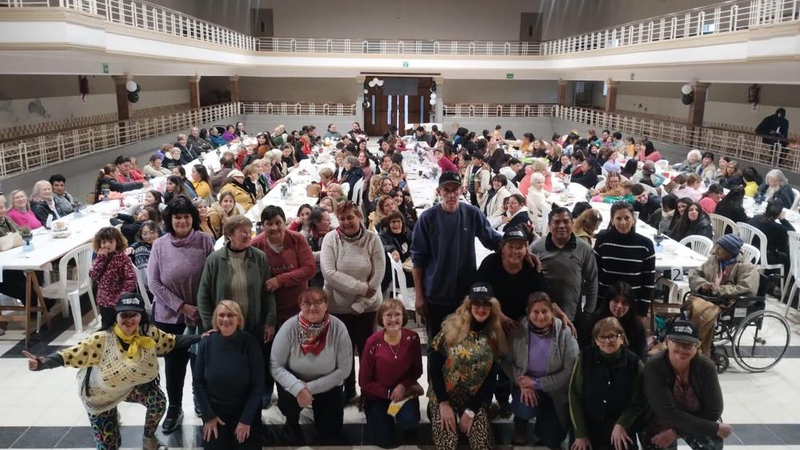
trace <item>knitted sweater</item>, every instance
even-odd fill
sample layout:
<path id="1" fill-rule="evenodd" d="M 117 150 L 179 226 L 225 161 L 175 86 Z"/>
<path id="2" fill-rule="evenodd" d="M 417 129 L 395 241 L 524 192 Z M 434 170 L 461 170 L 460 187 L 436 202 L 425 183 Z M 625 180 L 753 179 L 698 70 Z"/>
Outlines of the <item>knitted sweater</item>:
<path id="1" fill-rule="evenodd" d="M 323 240 L 320 256 L 320 263 L 321 271 L 325 279 L 324 289 L 328 295 L 330 312 L 334 314 L 354 314 L 366 311 L 377 311 L 382 300 L 381 285 L 385 270 L 385 256 L 382 244 L 377 234 L 362 229 L 362 235 L 359 239 L 352 241 L 346 238 L 337 231 L 328 232 Z M 371 297 L 366 299 L 365 295 L 369 287 L 375 288 L 376 293 Z M 365 308 L 358 311 L 352 307 L 357 303 Z"/>
<path id="2" fill-rule="evenodd" d="M 117 251 L 104 255 L 98 255 L 94 261 L 89 273 L 90 277 L 97 285 L 97 293 L 96 300 L 98 305 L 108 308 L 114 308 L 120 295 L 127 292 L 132 292 L 136 286 L 136 275 L 130 258 L 121 251 Z"/>
<path id="3" fill-rule="evenodd" d="M 655 264 L 656 260 L 653 242 L 648 238 L 638 234 L 633 230 L 626 234 L 622 234 L 612 228 L 599 234 L 596 239 L 594 250 L 597 262 L 599 289 L 599 298 L 606 298 L 606 291 L 615 281 L 624 281 L 630 285 L 637 300 L 636 306 L 638 315 L 644 316 L 648 313 L 653 296 L 655 280 Z"/>
<path id="4" fill-rule="evenodd" d="M 305 387 L 309 390 L 312 395 L 326 392 L 337 386 L 341 386 L 352 370 L 353 358 L 352 352 L 353 346 L 345 326 L 338 318 L 330 315 L 330 323 L 327 333 L 325 346 L 318 355 L 309 353 L 303 354 L 300 345 L 300 329 L 297 316 L 293 316 L 283 324 L 275 336 L 270 356 L 270 368 L 275 381 L 291 394 L 295 396 Z"/>
<path id="5" fill-rule="evenodd" d="M 299 313 L 299 308 L 297 300 L 301 292 L 308 288 L 308 283 L 316 273 L 316 265 L 313 253 L 307 241 L 300 233 L 286 230 L 281 252 L 276 253 L 268 243 L 266 233 L 262 233 L 252 240 L 251 246 L 259 249 L 265 253 L 270 267 L 271 277 L 276 278 L 279 286 L 273 293 L 275 297 L 277 319 L 279 323 L 284 321 L 293 315 Z"/>
<path id="6" fill-rule="evenodd" d="M 43 226 L 41 222 L 37 219 L 34 213 L 29 209 L 24 212 L 19 210 L 15 208 L 9 208 L 7 212 L 8 217 L 19 227 L 27 227 L 33 230 L 39 228 Z"/>
<path id="7" fill-rule="evenodd" d="M 164 323 L 183 323 L 184 319 L 183 314 L 178 310 L 185 303 L 195 306 L 201 277 L 206 259 L 213 251 L 213 243 L 207 234 L 193 230 L 184 239 L 178 239 L 172 234 L 167 234 L 159 238 L 153 243 L 147 268 L 149 288 L 153 295 L 154 311 L 155 320 Z"/>

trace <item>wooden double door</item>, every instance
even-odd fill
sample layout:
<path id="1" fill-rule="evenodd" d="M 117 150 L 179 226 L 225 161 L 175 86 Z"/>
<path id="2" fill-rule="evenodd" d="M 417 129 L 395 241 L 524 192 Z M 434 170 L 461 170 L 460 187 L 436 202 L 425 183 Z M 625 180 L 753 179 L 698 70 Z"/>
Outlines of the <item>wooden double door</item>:
<path id="1" fill-rule="evenodd" d="M 430 104 L 430 88 L 433 81 L 431 77 L 419 77 L 415 78 L 403 77 L 377 77 L 384 81 L 384 86 L 369 87 L 369 82 L 376 76 L 367 76 L 363 87 L 368 91 L 365 95 L 365 102 L 369 102 L 369 107 L 364 107 L 364 130 L 370 136 L 379 136 L 389 131 L 392 126 L 397 126 L 399 135 L 406 134 L 405 130 L 406 124 L 430 122 L 433 108 Z M 416 83 L 415 91 L 410 83 Z"/>

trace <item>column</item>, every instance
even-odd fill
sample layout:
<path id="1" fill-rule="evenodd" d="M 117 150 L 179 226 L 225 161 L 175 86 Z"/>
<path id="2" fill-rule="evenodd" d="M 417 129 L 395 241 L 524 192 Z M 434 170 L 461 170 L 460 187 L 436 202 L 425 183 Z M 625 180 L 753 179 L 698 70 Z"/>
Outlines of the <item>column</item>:
<path id="1" fill-rule="evenodd" d="M 239 86 L 238 84 L 239 80 L 239 76 L 230 76 L 230 83 L 231 103 L 235 103 L 239 102 Z"/>
<path id="2" fill-rule="evenodd" d="M 704 120 L 704 112 L 707 94 L 707 90 L 711 83 L 703 83 L 695 80 L 691 84 L 693 91 L 693 101 L 689 106 L 688 124 L 693 128 L 702 127 Z"/>
<path id="3" fill-rule="evenodd" d="M 198 109 L 202 106 L 200 104 L 200 100 L 199 83 L 201 78 L 198 74 L 198 76 L 188 77 L 189 90 L 190 98 L 190 109 Z"/>
<path id="4" fill-rule="evenodd" d="M 567 92 L 568 82 L 567 80 L 559 79 L 558 82 L 558 94 L 557 103 L 563 106 L 567 106 Z"/>
<path id="5" fill-rule="evenodd" d="M 131 116 L 131 111 L 130 104 L 128 100 L 128 92 L 126 87 L 126 83 L 133 80 L 133 75 L 125 73 L 127 74 L 116 76 L 112 76 L 116 86 L 116 92 L 119 134 L 119 145 L 123 145 L 128 142 L 127 133 L 127 125 L 125 121 L 129 120 Z"/>
<path id="6" fill-rule="evenodd" d="M 116 85 L 116 91 L 118 115 L 118 119 L 121 121 L 127 120 L 131 117 L 130 105 L 128 101 L 128 92 L 126 87 L 126 83 L 133 80 L 133 76 L 130 74 L 123 74 L 125 75 L 113 76 L 112 77 Z"/>
<path id="7" fill-rule="evenodd" d="M 365 88 L 364 84 L 366 79 L 365 76 L 356 76 L 356 93 L 355 100 L 356 104 L 355 113 L 356 121 L 361 125 L 362 129 L 366 128 L 363 104 L 366 99 L 364 92 Z M 350 124 L 348 124 L 346 128 L 339 131 L 344 134 L 350 130 Z"/>
<path id="8" fill-rule="evenodd" d="M 437 96 L 435 108 L 434 122 L 444 125 L 444 107 L 443 109 L 444 101 L 444 96 L 443 98 L 444 90 L 444 78 L 440 77 L 435 77 L 434 80 L 436 82 L 437 88 L 436 92 Z M 444 126 L 440 126 L 440 130 L 444 130 Z"/>
<path id="9" fill-rule="evenodd" d="M 610 79 L 606 81 L 607 85 L 607 93 L 605 99 L 605 112 L 616 112 L 616 107 L 617 95 L 619 82 Z"/>

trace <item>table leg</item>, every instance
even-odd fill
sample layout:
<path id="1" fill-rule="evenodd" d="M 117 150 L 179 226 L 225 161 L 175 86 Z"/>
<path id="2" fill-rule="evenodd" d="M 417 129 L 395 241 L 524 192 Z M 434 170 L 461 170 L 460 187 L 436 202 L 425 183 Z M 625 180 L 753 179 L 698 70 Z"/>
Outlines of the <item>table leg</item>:
<path id="1" fill-rule="evenodd" d="M 41 313 L 44 317 L 47 327 L 50 328 L 51 324 L 48 311 L 44 299 L 35 271 L 28 271 L 26 274 L 26 292 L 25 315 L 25 347 L 29 347 L 30 331 L 30 316 L 31 312 Z M 37 306 L 32 306 L 33 302 L 32 293 L 35 294 L 37 302 Z"/>

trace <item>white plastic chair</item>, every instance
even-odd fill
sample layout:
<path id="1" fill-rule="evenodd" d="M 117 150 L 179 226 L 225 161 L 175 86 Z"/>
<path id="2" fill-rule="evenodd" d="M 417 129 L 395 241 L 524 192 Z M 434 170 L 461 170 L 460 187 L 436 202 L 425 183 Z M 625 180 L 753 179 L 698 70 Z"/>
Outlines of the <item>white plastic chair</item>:
<path id="1" fill-rule="evenodd" d="M 387 252 L 387 260 L 389 261 L 392 272 L 392 297 L 402 302 L 405 306 L 406 310 L 411 311 L 415 311 L 415 292 L 408 289 L 406 275 L 400 262 L 394 260 L 391 254 Z"/>
<path id="2" fill-rule="evenodd" d="M 714 242 L 720 238 L 724 235 L 730 233 L 738 235 L 738 227 L 736 223 L 732 220 L 724 216 L 716 214 L 709 214 L 712 223 Z M 730 231 L 726 230 L 730 227 Z"/>
<path id="3" fill-rule="evenodd" d="M 782 279 L 780 288 L 781 292 L 781 298 L 783 297 L 785 281 L 784 278 L 784 268 L 783 264 L 769 264 L 767 260 L 767 238 L 765 234 L 755 227 L 743 222 L 738 222 L 737 225 L 739 229 L 738 233 L 743 242 L 752 245 L 755 237 L 759 237 L 759 247 L 760 257 L 757 265 L 757 269 L 762 271 L 767 270 L 778 270 L 781 278 Z"/>
<path id="4" fill-rule="evenodd" d="M 745 259 L 752 263 L 752 264 L 757 265 L 760 258 L 761 252 L 757 248 L 752 245 L 748 244 L 743 244 L 741 252 Z"/>
<path id="5" fill-rule="evenodd" d="M 713 247 L 713 241 L 703 236 L 697 235 L 690 235 L 681 240 L 679 244 L 690 247 L 693 251 L 702 255 L 706 256 L 706 257 L 710 255 Z"/>
<path id="6" fill-rule="evenodd" d="M 94 296 L 92 290 L 92 282 L 89 276 L 89 272 L 91 268 L 93 248 L 91 243 L 87 243 L 76 248 L 62 257 L 59 263 L 59 281 L 42 287 L 43 297 L 48 298 L 61 299 L 62 307 L 62 314 L 67 318 L 71 308 L 76 332 L 83 332 L 82 315 L 80 305 L 80 296 L 85 293 L 89 293 L 94 320 L 97 320 L 99 316 Z M 75 260 L 75 278 L 71 279 L 68 265 L 71 260 Z"/>
<path id="7" fill-rule="evenodd" d="M 354 190 L 351 200 L 357 205 L 360 206 L 362 202 L 362 193 L 364 181 L 364 178 L 360 178 L 355 184 L 353 188 Z"/>
<path id="8" fill-rule="evenodd" d="M 797 188 L 792 188 L 792 190 L 794 194 L 794 200 L 792 204 L 790 209 L 794 211 L 797 211 L 800 206 L 800 192 Z"/>
<path id="9" fill-rule="evenodd" d="M 785 314 L 783 315 L 787 315 L 792 303 L 795 294 L 800 286 L 797 284 L 800 283 L 800 261 L 797 260 L 800 258 L 800 233 L 792 231 L 788 231 L 789 239 L 790 269 L 790 272 L 787 277 L 787 282 L 786 287 L 789 292 Z M 788 283 L 791 278 L 791 284 Z"/>
<path id="10" fill-rule="evenodd" d="M 657 161 L 654 163 L 656 167 L 661 169 L 662 170 L 667 169 L 671 168 L 670 167 L 669 161 L 665 159 L 660 159 L 662 160 Z"/>
<path id="11" fill-rule="evenodd" d="M 134 270 L 136 274 L 137 282 L 137 291 L 141 296 L 145 303 L 145 309 L 149 315 L 152 313 L 152 302 L 149 296 L 147 289 L 147 282 L 145 273 L 134 266 Z"/>
<path id="12" fill-rule="evenodd" d="M 601 180 L 600 179 L 599 175 L 598 177 L 599 182 L 595 185 L 595 189 L 600 190 L 605 186 L 606 182 L 606 180 L 605 179 Z"/>

